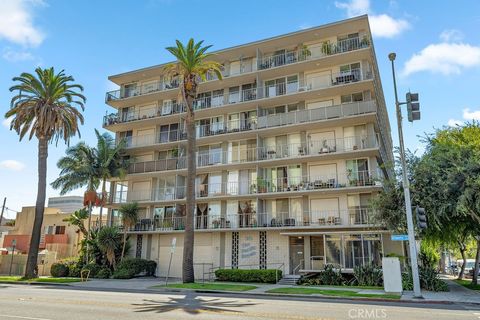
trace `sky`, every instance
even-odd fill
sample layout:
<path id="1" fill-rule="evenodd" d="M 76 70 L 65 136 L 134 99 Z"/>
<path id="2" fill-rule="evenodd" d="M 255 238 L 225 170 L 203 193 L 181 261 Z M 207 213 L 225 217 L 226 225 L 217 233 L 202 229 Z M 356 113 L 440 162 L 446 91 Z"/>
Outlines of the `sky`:
<path id="1" fill-rule="evenodd" d="M 117 87 L 106 79 L 110 75 L 166 62 L 173 58 L 164 50 L 177 39 L 185 41 L 192 37 L 198 40 L 202 39 L 216 50 L 324 24 L 367 13 L 369 16 L 380 73 L 391 124 L 394 144 L 398 145 L 391 70 L 388 53 L 394 51 L 397 55 L 396 64 L 398 92 L 402 99 L 408 90 L 420 93 L 422 120 L 412 123 L 404 122 L 405 147 L 422 153 L 423 147 L 420 137 L 444 126 L 458 124 L 480 118 L 480 100 L 477 95 L 480 76 L 480 2 L 464 0 L 451 1 L 367 0 L 262 1 L 152 0 L 71 1 L 59 0 L 0 0 L 0 201 L 7 196 L 7 217 L 12 218 L 21 207 L 34 205 L 37 191 L 37 141 L 19 140 L 15 132 L 9 130 L 9 122 L 3 116 L 10 107 L 12 78 L 23 72 L 33 72 L 36 67 L 63 69 L 84 87 L 87 100 L 81 139 L 90 144 L 95 144 L 94 128 L 101 129 L 103 114 L 114 111 L 104 103 L 105 93 Z M 59 174 L 56 163 L 64 153 L 67 145 L 60 143 L 49 147 L 47 183 L 52 182 Z M 47 196 L 57 196 L 58 192 L 47 186 Z M 78 142 L 80 138 L 73 138 L 70 145 Z M 71 193 L 81 195 L 83 190 Z"/>

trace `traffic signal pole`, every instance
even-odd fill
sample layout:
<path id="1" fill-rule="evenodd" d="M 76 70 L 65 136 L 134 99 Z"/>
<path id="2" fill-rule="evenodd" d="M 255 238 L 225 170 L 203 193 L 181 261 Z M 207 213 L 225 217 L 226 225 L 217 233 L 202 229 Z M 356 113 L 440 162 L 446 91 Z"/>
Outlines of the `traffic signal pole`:
<path id="1" fill-rule="evenodd" d="M 390 53 L 389 58 L 391 62 L 394 88 L 397 120 L 399 140 L 400 150 L 400 154 L 402 169 L 402 173 L 404 193 L 406 211 L 408 235 L 410 258 L 413 279 L 414 295 L 415 298 L 423 298 L 421 292 L 419 277 L 417 258 L 417 254 L 413 220 L 409 185 L 405 155 L 405 151 L 402 126 L 402 115 L 400 106 L 401 104 L 398 99 L 395 74 L 394 62 L 396 55 L 395 53 Z"/>

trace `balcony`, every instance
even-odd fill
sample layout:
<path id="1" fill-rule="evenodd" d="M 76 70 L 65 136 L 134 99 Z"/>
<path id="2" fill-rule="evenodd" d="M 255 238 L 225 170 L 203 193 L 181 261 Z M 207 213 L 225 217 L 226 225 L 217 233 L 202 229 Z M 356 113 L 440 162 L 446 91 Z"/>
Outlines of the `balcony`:
<path id="1" fill-rule="evenodd" d="M 274 115 L 261 116 L 255 119 L 241 121 L 239 120 L 228 121 L 224 123 L 215 123 L 207 125 L 197 126 L 197 138 L 258 129 L 263 129 L 288 125 L 308 123 L 325 120 L 341 118 L 377 112 L 375 101 L 371 100 L 323 107 L 296 111 Z M 166 132 L 162 132 L 158 138 L 154 135 L 126 137 L 127 143 L 126 147 L 131 148 L 149 146 L 156 144 L 160 144 L 183 140 L 186 140 L 186 133 L 178 130 L 173 130 Z"/>
<path id="2" fill-rule="evenodd" d="M 335 43 L 329 43 L 325 42 L 321 44 L 310 46 L 306 46 L 298 50 L 274 55 L 269 55 L 262 58 L 258 59 L 258 69 L 263 70 L 299 62 L 314 60 L 328 56 L 344 53 L 369 47 L 369 42 L 368 38 L 364 38 L 361 40 L 358 38 L 352 38 L 339 41 Z"/>
<path id="3" fill-rule="evenodd" d="M 249 196 L 257 195 L 260 196 L 275 196 L 279 193 L 310 193 L 330 189 L 337 189 L 361 187 L 371 187 L 381 185 L 376 176 L 372 172 L 366 171 L 350 171 L 343 173 L 334 173 L 312 176 L 303 176 L 281 177 L 274 179 L 268 179 L 260 176 L 256 181 L 233 181 L 213 183 L 202 183 L 196 185 L 196 198 L 207 198 Z M 121 191 L 115 193 L 113 198 L 109 197 L 110 203 L 141 202 L 152 202 L 184 200 L 186 193 L 186 186 L 170 186 L 143 190 Z"/>
<path id="4" fill-rule="evenodd" d="M 114 113 L 104 116 L 103 123 L 103 127 L 106 127 L 120 123 L 125 123 L 133 121 L 141 120 L 176 114 L 184 113 L 186 109 L 183 104 L 172 103 L 170 104 L 166 104 L 160 107 L 147 108 L 139 110 L 132 112 L 122 112 Z"/>
<path id="5" fill-rule="evenodd" d="M 194 218 L 194 229 L 199 230 L 232 229 L 251 229 L 262 228 L 281 229 L 304 228 L 329 228 L 351 226 L 360 226 L 369 225 L 369 217 L 372 213 L 372 209 L 365 207 L 356 207 L 343 210 L 332 210 L 328 211 L 320 210 L 314 210 L 301 212 L 247 213 L 239 213 L 219 215 L 210 215 L 212 214 L 201 215 L 197 214 Z M 140 219 L 138 223 L 128 231 L 135 232 L 143 231 L 156 232 L 164 232 L 184 230 L 185 226 L 185 216 L 172 216 L 168 217 L 160 217 Z"/>
<path id="6" fill-rule="evenodd" d="M 216 107 L 243 102 L 259 100 L 290 94 L 314 90 L 324 89 L 335 86 L 342 85 L 373 79 L 373 74 L 370 70 L 352 69 L 353 70 L 308 78 L 304 78 L 291 81 L 247 89 L 234 91 L 224 94 L 197 98 L 193 104 L 194 108 L 198 110 Z M 113 100 L 118 100 L 110 97 L 111 93 L 107 93 L 107 102 Z M 136 90 L 134 95 L 129 93 L 128 97 L 139 96 Z M 112 95 L 115 96 L 120 95 L 120 90 L 116 90 L 119 92 Z M 148 90 L 145 94 L 155 92 Z"/>
<path id="7" fill-rule="evenodd" d="M 179 81 L 175 80 L 169 82 L 163 81 L 155 81 L 139 86 L 135 86 L 131 88 L 125 88 L 118 90 L 114 90 L 106 93 L 105 101 L 107 102 L 117 100 L 124 99 L 136 96 L 144 95 L 149 94 L 155 92 L 168 90 L 175 89 L 179 87 Z"/>
<path id="8" fill-rule="evenodd" d="M 221 165 L 236 164 L 252 162 L 304 157 L 320 156 L 342 152 L 351 152 L 375 148 L 379 147 L 377 136 L 356 136 L 337 139 L 328 139 L 320 141 L 313 140 L 308 143 L 282 145 L 251 148 L 237 152 L 218 150 L 220 151 L 197 152 L 197 167 L 208 167 L 214 165 Z M 128 173 L 132 174 L 165 171 L 179 170 L 186 169 L 186 157 L 178 157 L 151 161 L 133 163 L 129 165 Z"/>

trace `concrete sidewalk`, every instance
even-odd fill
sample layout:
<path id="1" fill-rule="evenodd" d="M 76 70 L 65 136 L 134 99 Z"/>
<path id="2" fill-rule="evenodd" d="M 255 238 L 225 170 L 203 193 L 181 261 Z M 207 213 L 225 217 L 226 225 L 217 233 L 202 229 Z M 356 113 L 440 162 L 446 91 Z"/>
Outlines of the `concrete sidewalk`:
<path id="1" fill-rule="evenodd" d="M 137 278 L 126 280 L 118 280 L 110 279 L 106 280 L 98 279 L 92 279 L 87 282 L 77 283 L 69 283 L 69 286 L 88 289 L 134 291 L 159 292 L 165 293 L 172 292 L 180 292 L 189 289 L 161 288 L 151 288 L 154 286 L 161 286 L 165 285 L 165 279 L 153 278 Z M 458 284 L 451 280 L 446 280 L 449 286 L 450 292 L 436 292 L 422 291 L 424 299 L 414 299 L 412 291 L 404 291 L 401 297 L 400 301 L 405 302 L 409 301 L 431 303 L 463 303 L 480 304 L 480 293 L 466 288 Z M 298 286 L 271 284 L 254 284 L 258 288 L 248 291 L 238 292 L 207 290 L 195 290 L 205 292 L 216 292 L 224 294 L 238 294 L 269 295 L 288 296 L 281 294 L 275 294 L 267 293 L 269 290 L 277 288 L 293 288 Z M 345 290 L 354 291 L 358 293 L 367 294 L 378 295 L 378 299 L 382 299 L 382 295 L 386 293 L 382 290 L 366 289 L 360 289 L 349 287 L 327 287 L 329 286 L 315 287 L 310 288 L 317 288 L 323 290 Z M 170 279 L 168 283 L 180 283 L 182 279 Z M 291 295 L 291 296 L 306 297 L 317 297 L 320 295 L 298 295 Z M 399 301 L 390 299 L 388 301 L 392 302 Z M 246 283 L 231 283 L 234 284 L 248 284 Z M 343 297 L 335 297 L 341 299 Z"/>

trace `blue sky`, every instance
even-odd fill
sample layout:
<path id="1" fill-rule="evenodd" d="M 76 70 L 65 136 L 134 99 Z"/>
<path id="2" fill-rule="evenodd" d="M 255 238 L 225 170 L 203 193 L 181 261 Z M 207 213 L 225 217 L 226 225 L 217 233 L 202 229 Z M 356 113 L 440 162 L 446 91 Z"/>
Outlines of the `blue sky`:
<path id="1" fill-rule="evenodd" d="M 93 130 L 101 127 L 102 117 L 109 108 L 104 103 L 105 92 L 116 87 L 106 80 L 109 75 L 168 61 L 172 59 L 164 48 L 178 39 L 185 41 L 190 37 L 201 39 L 219 49 L 327 23 L 366 13 L 370 15 L 375 47 L 392 127 L 393 141 L 397 145 L 397 137 L 390 66 L 387 56 L 390 51 L 396 51 L 399 93 L 402 98 L 408 89 L 421 93 L 422 120 L 413 124 L 405 122 L 406 146 L 413 150 L 423 148 L 417 136 L 445 125 L 480 118 L 480 103 L 477 96 L 480 71 L 480 39 L 478 35 L 480 24 L 480 2 L 463 0 L 451 1 L 321 0 L 311 1 L 244 1 L 240 2 L 159 0 L 129 1 L 0 0 L 0 121 L 0 140 L 2 144 L 0 155 L 0 198 L 7 197 L 7 206 L 12 209 L 35 204 L 37 177 L 37 140 L 19 142 L 16 134 L 8 130 L 8 123 L 2 119 L 9 107 L 11 94 L 8 89 L 12 84 L 11 78 L 24 71 L 32 72 L 36 66 L 64 69 L 85 87 L 86 99 L 85 124 L 81 129 L 83 140 L 93 144 L 95 140 Z M 48 163 L 48 182 L 52 181 L 59 175 L 55 163 L 64 153 L 66 145 L 51 145 Z M 56 191 L 48 187 L 47 196 L 57 195 Z M 13 217 L 14 212 L 8 212 L 8 216 Z"/>

